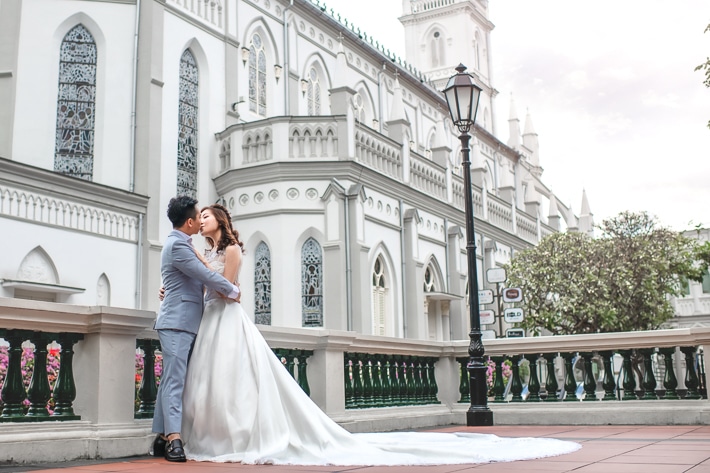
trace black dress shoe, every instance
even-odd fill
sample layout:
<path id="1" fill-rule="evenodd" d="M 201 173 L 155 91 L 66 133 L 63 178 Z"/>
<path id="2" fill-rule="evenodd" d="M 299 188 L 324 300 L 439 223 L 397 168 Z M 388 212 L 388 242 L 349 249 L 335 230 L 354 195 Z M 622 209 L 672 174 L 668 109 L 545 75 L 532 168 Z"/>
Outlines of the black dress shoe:
<path id="1" fill-rule="evenodd" d="M 165 452 L 165 459 L 172 462 L 186 462 L 186 458 L 183 446 L 181 439 L 175 439 L 167 444 Z"/>
<path id="2" fill-rule="evenodd" d="M 158 434 L 154 440 L 152 444 L 150 454 L 157 457 L 165 457 L 165 451 L 167 440 Z"/>

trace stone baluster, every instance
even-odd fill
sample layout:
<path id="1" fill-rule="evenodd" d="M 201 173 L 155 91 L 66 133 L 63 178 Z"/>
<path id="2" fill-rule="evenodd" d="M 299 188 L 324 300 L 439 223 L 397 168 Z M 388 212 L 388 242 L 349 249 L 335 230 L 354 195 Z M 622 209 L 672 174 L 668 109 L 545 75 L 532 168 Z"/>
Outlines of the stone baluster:
<path id="1" fill-rule="evenodd" d="M 512 402 L 523 402 L 522 393 L 523 388 L 520 374 L 520 366 L 521 356 L 517 355 L 512 357 L 512 376 L 509 382 L 511 383 Z"/>
<path id="2" fill-rule="evenodd" d="M 407 402 L 407 391 L 405 373 L 405 363 L 404 358 L 401 354 L 396 356 L 397 366 L 397 390 L 398 396 L 397 405 L 405 405 Z"/>
<path id="3" fill-rule="evenodd" d="M 459 388 L 460 398 L 459 403 L 470 403 L 469 373 L 467 368 L 468 358 L 457 358 L 460 368 L 460 379 Z"/>
<path id="4" fill-rule="evenodd" d="M 644 369 L 644 373 L 642 382 L 642 386 L 644 390 L 643 400 L 655 400 L 657 397 L 655 392 L 657 384 L 653 370 L 653 361 L 652 357 L 656 349 L 650 348 L 648 349 L 642 349 L 638 351 L 643 355 Z"/>
<path id="5" fill-rule="evenodd" d="M 616 383 L 614 378 L 613 367 L 614 352 L 612 351 L 599 352 L 602 357 L 604 369 L 604 374 L 602 386 L 603 386 L 605 393 L 602 399 L 603 401 L 616 400 L 616 396 L 615 392 L 616 388 Z"/>
<path id="6" fill-rule="evenodd" d="M 413 357 L 413 371 L 415 392 L 413 402 L 414 400 L 414 404 L 422 404 L 426 403 L 424 387 L 422 370 L 422 366 L 421 359 Z"/>
<path id="7" fill-rule="evenodd" d="M 622 400 L 636 400 L 637 398 L 635 393 L 636 385 L 635 379 L 632 368 L 632 362 L 631 360 L 632 350 L 620 350 L 619 352 L 623 359 L 622 364 L 623 378 L 622 385 L 624 392 Z"/>
<path id="8" fill-rule="evenodd" d="M 382 357 L 381 355 L 372 355 L 371 370 L 373 379 L 372 388 L 372 393 L 373 398 L 372 403 L 373 407 L 382 407 L 383 388 L 382 377 L 381 365 L 380 361 Z"/>
<path id="9" fill-rule="evenodd" d="M 701 397 L 698 391 L 699 381 L 695 367 L 695 347 L 689 346 L 679 348 L 685 356 L 686 371 L 685 382 L 687 390 L 686 396 L 683 399 L 700 399 Z"/>
<path id="10" fill-rule="evenodd" d="M 430 394 L 430 402 L 436 404 L 440 404 L 440 401 L 438 399 L 438 386 L 435 375 L 435 364 L 438 359 L 432 358 L 428 358 L 427 368 L 428 372 L 428 378 L 430 386 L 429 392 Z"/>
<path id="11" fill-rule="evenodd" d="M 373 395 L 372 372 L 372 368 L 371 364 L 370 355 L 362 354 L 360 358 L 362 362 L 362 366 L 361 370 L 363 381 L 363 405 L 360 407 L 373 407 Z"/>
<path id="12" fill-rule="evenodd" d="M 0 395 L 4 403 L 2 414 L 0 414 L 0 421 L 7 419 L 15 419 L 24 416 L 23 403 L 27 397 L 23 382 L 21 368 L 22 346 L 23 341 L 30 337 L 31 332 L 18 330 L 9 330 L 5 331 L 0 331 L 0 335 L 9 343 L 8 354 L 8 365 L 5 378 Z"/>
<path id="13" fill-rule="evenodd" d="M 554 362 L 557 357 L 557 354 L 544 354 L 543 356 L 546 361 L 547 368 L 547 372 L 546 381 L 545 387 L 547 395 L 545 401 L 548 402 L 556 402 L 559 400 L 557 394 L 558 384 L 556 375 L 555 370 L 555 366 Z"/>
<path id="14" fill-rule="evenodd" d="M 495 375 L 494 380 L 493 391 L 495 395 L 493 402 L 498 403 L 505 402 L 504 391 L 505 393 L 505 384 L 503 379 L 503 375 L 502 368 L 505 358 L 503 357 L 492 357 L 490 358 L 495 364 Z"/>
<path id="15" fill-rule="evenodd" d="M 678 384 L 674 369 L 672 356 L 676 348 L 670 347 L 668 348 L 662 348 L 659 350 L 664 356 L 665 369 L 664 386 L 666 391 L 663 399 L 675 400 L 680 399 L 676 390 Z"/>
<path id="16" fill-rule="evenodd" d="M 355 362 L 353 359 L 351 354 L 346 352 L 344 355 L 344 382 L 345 404 L 345 409 L 351 409 L 355 407 L 354 402 L 353 388 L 354 370 L 353 366 Z"/>
<path id="17" fill-rule="evenodd" d="M 364 407 L 363 384 L 362 375 L 361 356 L 358 354 L 354 354 L 353 357 L 352 369 L 353 381 L 353 392 L 354 396 L 353 403 L 353 407 L 356 408 Z"/>
<path id="18" fill-rule="evenodd" d="M 414 376 L 414 368 L 412 358 L 411 356 L 405 356 L 406 367 L 405 368 L 406 392 L 406 404 L 410 405 L 416 403 L 416 386 Z"/>
<path id="19" fill-rule="evenodd" d="M 29 417 L 49 417 L 49 413 L 47 407 L 48 402 L 51 397 L 51 393 L 47 375 L 47 359 L 48 351 L 47 346 L 51 341 L 51 336 L 45 333 L 39 332 L 33 332 L 30 337 L 30 341 L 34 344 L 34 365 L 31 379 L 28 391 L 28 397 L 30 404 L 26 416 Z"/>
<path id="20" fill-rule="evenodd" d="M 574 375 L 573 361 L 576 356 L 576 353 L 565 353 L 560 355 L 564 358 L 564 369 L 565 373 L 564 378 L 564 384 L 565 394 L 564 401 L 569 402 L 578 401 L 576 394 L 577 384 Z"/>
<path id="21" fill-rule="evenodd" d="M 79 334 L 62 333 L 58 335 L 57 340 L 61 347 L 60 352 L 60 366 L 58 376 L 54 386 L 53 395 L 55 402 L 55 407 L 52 416 L 61 418 L 67 420 L 77 420 L 81 417 L 75 414 L 73 408 L 73 403 L 76 397 L 76 387 L 73 372 L 73 357 L 74 353 L 73 348 L 76 343 L 85 337 Z M 155 401 L 155 395 L 152 400 Z"/>
<path id="22" fill-rule="evenodd" d="M 593 367 L 592 363 L 593 353 L 589 352 L 580 353 L 584 361 L 584 390 L 585 392 L 584 401 L 597 401 L 596 390 L 597 380 L 593 373 Z"/>
<path id="23" fill-rule="evenodd" d="M 395 376 L 394 364 L 392 362 L 392 355 L 383 355 L 384 365 L 384 369 L 382 373 L 382 380 L 383 392 L 382 401 L 383 405 L 388 407 L 393 405 L 393 401 L 392 394 L 393 384 L 392 382 Z"/>
<path id="24" fill-rule="evenodd" d="M 305 351 L 301 350 L 296 352 L 296 358 L 298 361 L 298 384 L 306 394 L 310 397 L 310 387 L 308 382 L 307 371 L 307 359 L 314 353 L 311 351 Z"/>
<path id="25" fill-rule="evenodd" d="M 137 348 L 141 349 L 144 353 L 143 362 L 143 374 L 138 392 L 138 398 L 140 402 L 138 410 L 135 415 L 136 418 L 153 418 L 155 405 L 157 397 L 157 387 L 155 375 L 155 350 L 160 348 L 160 344 L 159 340 L 142 339 L 136 341 Z M 64 361 L 62 357 L 62 366 Z"/>
<path id="26" fill-rule="evenodd" d="M 538 370 L 538 355 L 531 355 L 529 360 L 529 364 L 530 378 L 528 384 L 528 389 L 529 395 L 527 399 L 529 401 L 537 402 L 541 401 L 540 394 L 540 384 Z"/>

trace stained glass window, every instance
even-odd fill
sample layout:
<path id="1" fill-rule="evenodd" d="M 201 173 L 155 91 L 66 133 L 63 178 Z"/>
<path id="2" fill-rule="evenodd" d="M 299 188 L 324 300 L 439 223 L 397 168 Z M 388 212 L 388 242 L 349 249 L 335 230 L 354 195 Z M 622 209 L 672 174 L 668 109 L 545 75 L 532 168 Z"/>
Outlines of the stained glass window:
<path id="1" fill-rule="evenodd" d="M 302 325 L 305 327 L 323 327 L 323 322 L 322 277 L 322 252 L 321 247 L 315 239 L 309 238 L 304 244 L 302 248 Z"/>
<path id="2" fill-rule="evenodd" d="M 434 276 L 431 267 L 427 267 L 425 271 L 423 288 L 424 292 L 436 292 Z"/>
<path id="3" fill-rule="evenodd" d="M 262 116 L 266 116 L 266 57 L 262 40 L 259 34 L 254 34 L 252 37 L 249 56 L 249 94 L 250 110 L 255 112 Z"/>
<path id="4" fill-rule="evenodd" d="M 271 268 L 270 251 L 265 242 L 261 242 L 256 248 L 255 257 L 255 272 L 254 276 L 255 286 L 255 323 L 267 325 L 271 325 Z"/>
<path id="5" fill-rule="evenodd" d="M 79 24 L 67 33 L 60 46 L 60 56 L 54 167 L 56 172 L 91 181 L 93 177 L 94 129 L 95 119 L 97 56 L 97 48 L 93 37 L 83 25 Z"/>
<path id="6" fill-rule="evenodd" d="M 197 64 L 193 55 L 189 50 L 185 50 L 180 60 L 179 84 L 178 139 L 177 164 L 177 194 L 197 197 L 198 113 L 198 90 L 199 74 Z"/>
<path id="7" fill-rule="evenodd" d="M 383 261 L 380 255 L 375 262 L 372 278 L 373 304 L 373 335 L 386 335 L 386 299 L 387 293 Z"/>
<path id="8" fill-rule="evenodd" d="M 308 112 L 308 116 L 313 116 L 320 115 L 321 111 L 321 86 L 319 80 L 318 74 L 315 68 L 311 67 L 309 74 L 309 78 L 307 90 Z"/>

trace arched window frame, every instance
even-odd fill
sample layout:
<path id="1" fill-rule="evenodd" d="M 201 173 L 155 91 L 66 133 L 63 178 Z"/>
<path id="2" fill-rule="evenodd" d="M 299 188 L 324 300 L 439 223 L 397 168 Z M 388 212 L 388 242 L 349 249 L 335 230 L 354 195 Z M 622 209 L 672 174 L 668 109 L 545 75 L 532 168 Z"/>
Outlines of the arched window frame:
<path id="1" fill-rule="evenodd" d="M 373 311 L 373 334 L 383 336 L 387 334 L 387 301 L 389 294 L 389 287 L 387 283 L 389 278 L 386 272 L 386 266 L 383 258 L 380 254 L 377 258 L 373 267 L 372 279 Z"/>
<path id="2" fill-rule="evenodd" d="M 255 323 L 265 325 L 271 325 L 271 261 L 270 249 L 266 243 L 262 241 L 257 247 L 255 251 L 254 279 L 255 309 L 254 308 Z"/>
<path id="3" fill-rule="evenodd" d="M 321 114 L 321 84 L 318 72 L 314 66 L 311 66 L 308 73 L 307 96 L 307 112 L 309 116 L 316 116 Z"/>
<path id="4" fill-rule="evenodd" d="M 304 242 L 301 252 L 302 299 L 302 326 L 307 327 L 323 327 L 323 277 L 322 273 L 323 265 L 323 258 L 321 246 L 315 239 L 311 237 Z"/>
<path id="5" fill-rule="evenodd" d="M 199 124 L 198 116 L 199 108 L 199 70 L 196 59 L 190 50 L 186 49 L 181 56 L 179 72 L 178 134 L 177 141 L 177 194 L 197 197 L 198 134 Z"/>
<path id="6" fill-rule="evenodd" d="M 249 106 L 251 111 L 256 113 L 261 116 L 266 116 L 267 112 L 266 73 L 266 54 L 263 40 L 259 33 L 253 33 L 249 49 Z"/>
<path id="7" fill-rule="evenodd" d="M 93 177 L 94 147 L 95 141 L 96 93 L 97 61 L 97 46 L 93 36 L 83 24 L 78 24 L 65 34 L 60 47 L 60 55 L 58 89 L 54 168 L 56 172 L 91 181 Z"/>

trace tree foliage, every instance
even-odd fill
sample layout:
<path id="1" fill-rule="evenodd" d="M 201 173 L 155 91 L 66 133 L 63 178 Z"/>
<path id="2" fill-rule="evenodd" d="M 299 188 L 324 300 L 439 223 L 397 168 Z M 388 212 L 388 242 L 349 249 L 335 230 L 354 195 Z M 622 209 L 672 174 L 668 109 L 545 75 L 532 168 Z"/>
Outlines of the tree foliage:
<path id="1" fill-rule="evenodd" d="M 674 315 L 668 295 L 680 295 L 684 281 L 690 280 L 701 281 L 710 261 L 710 243 L 701 244 L 696 240 L 661 226 L 646 213 L 625 212 L 600 224 L 601 236 L 595 239 L 581 233 L 555 233 L 543 239 L 539 245 L 518 253 L 507 266 L 509 285 L 523 289 L 526 317 L 521 324 L 524 328 L 538 332 L 543 329 L 555 334 L 568 334 L 610 332 L 655 329 Z"/>
<path id="2" fill-rule="evenodd" d="M 699 65 L 695 68 L 695 72 L 699 70 L 703 71 L 705 75 L 704 84 L 706 87 L 710 87 L 710 57 L 708 57 L 705 62 Z M 704 32 L 707 33 L 710 29 L 710 23 L 706 28 Z M 709 120 L 708 125 L 710 129 L 710 122 Z"/>

